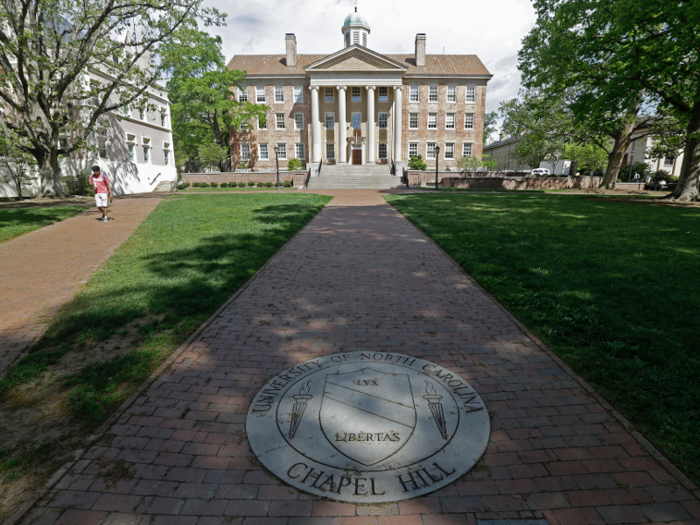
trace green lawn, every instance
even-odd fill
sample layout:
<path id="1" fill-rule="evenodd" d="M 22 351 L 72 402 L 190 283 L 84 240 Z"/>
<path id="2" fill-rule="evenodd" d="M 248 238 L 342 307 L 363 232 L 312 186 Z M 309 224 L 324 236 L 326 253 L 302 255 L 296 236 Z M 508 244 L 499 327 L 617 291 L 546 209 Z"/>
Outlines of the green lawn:
<path id="1" fill-rule="evenodd" d="M 100 423 L 209 316 L 238 288 L 258 270 L 283 244 L 306 224 L 332 198 L 313 194 L 261 194 L 257 195 L 195 195 L 172 197 L 163 201 L 130 238 L 89 281 L 70 303 L 56 316 L 45 335 L 29 354 L 11 368 L 0 383 L 0 397 L 28 383 L 38 384 L 51 373 L 51 366 L 59 363 L 69 353 L 74 358 L 86 346 L 98 341 L 114 341 L 127 332 L 125 326 L 137 319 L 141 337 L 133 350 L 117 358 L 90 365 L 62 379 L 70 390 L 69 405 L 73 415 L 90 426 Z"/>
<path id="2" fill-rule="evenodd" d="M 700 482 L 700 209 L 669 207 L 610 201 L 598 198 L 544 194 L 445 194 L 388 195 L 387 200 L 425 232 L 526 325 L 638 427 L 643 434 L 695 482 Z"/>
<path id="3" fill-rule="evenodd" d="M 59 207 L 23 208 L 13 209 L 0 209 L 0 243 L 4 242 L 24 234 L 63 220 L 73 216 L 89 208 L 89 206 L 61 206 Z"/>

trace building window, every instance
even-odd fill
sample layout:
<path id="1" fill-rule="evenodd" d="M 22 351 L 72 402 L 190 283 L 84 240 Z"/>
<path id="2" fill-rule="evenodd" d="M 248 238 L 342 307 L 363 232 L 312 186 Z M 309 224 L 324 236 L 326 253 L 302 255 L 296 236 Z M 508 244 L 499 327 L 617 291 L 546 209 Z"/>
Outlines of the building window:
<path id="1" fill-rule="evenodd" d="M 428 142 L 426 145 L 426 159 L 434 160 L 436 157 L 435 158 L 435 153 L 436 143 L 434 142 Z"/>
<path id="2" fill-rule="evenodd" d="M 359 44 L 360 42 L 360 32 L 358 31 L 353 31 L 353 44 Z"/>
<path id="3" fill-rule="evenodd" d="M 164 163 L 167 167 L 169 164 L 169 150 L 164 150 Z"/>
<path id="4" fill-rule="evenodd" d="M 246 88 L 239 88 L 238 97 L 238 101 L 244 103 L 244 102 L 248 102 L 248 97 L 247 93 Z"/>
<path id="5" fill-rule="evenodd" d="M 275 86 L 274 89 L 275 99 L 275 103 L 283 103 L 284 101 L 284 88 L 281 86 Z"/>
<path id="6" fill-rule="evenodd" d="M 249 123 L 244 121 L 245 122 L 241 122 L 239 128 L 240 126 L 240 130 L 245 130 L 249 129 Z"/>
<path id="7" fill-rule="evenodd" d="M 352 102 L 361 102 L 361 88 L 359 87 L 352 87 Z"/>
<path id="8" fill-rule="evenodd" d="M 464 129 L 474 129 L 474 114 L 472 113 L 465 113 L 464 125 Z"/>
<path id="9" fill-rule="evenodd" d="M 329 159 L 335 159 L 335 144 L 333 143 L 326 143 L 326 158 Z"/>
<path id="10" fill-rule="evenodd" d="M 446 117 L 445 129 L 452 130 L 456 129 L 455 128 L 455 114 L 453 113 L 448 113 L 447 112 Z"/>
<path id="11" fill-rule="evenodd" d="M 278 143 L 275 148 L 276 154 L 278 159 L 283 160 L 287 160 L 286 143 Z"/>
<path id="12" fill-rule="evenodd" d="M 379 102 L 388 102 L 388 87 L 379 87 Z"/>
<path id="13" fill-rule="evenodd" d="M 351 125 L 353 129 L 360 129 L 361 127 L 361 113 L 352 113 L 351 116 Z"/>
<path id="14" fill-rule="evenodd" d="M 674 162 L 675 162 L 675 158 L 671 157 L 665 157 L 664 164 L 666 166 L 673 166 Z"/>
<path id="15" fill-rule="evenodd" d="M 129 161 L 131 162 L 135 162 L 135 148 L 134 144 L 129 144 L 128 147 Z"/>
<path id="16" fill-rule="evenodd" d="M 467 86 L 466 89 L 466 94 L 465 101 L 468 103 L 474 103 L 475 101 L 475 87 L 471 86 Z"/>
<path id="17" fill-rule="evenodd" d="M 388 113 L 379 113 L 378 117 L 378 128 L 381 129 L 388 129 Z"/>
<path id="18" fill-rule="evenodd" d="M 445 143 L 444 156 L 445 160 L 453 160 L 454 158 L 455 144 L 453 143 Z"/>
<path id="19" fill-rule="evenodd" d="M 437 103 L 438 101 L 438 86 L 429 86 L 429 102 L 433 103 Z"/>
<path id="20" fill-rule="evenodd" d="M 367 47 L 367 43 L 368 39 L 367 34 L 366 32 L 362 32 L 362 45 L 365 47 Z"/>
<path id="21" fill-rule="evenodd" d="M 447 89 L 447 102 L 450 103 L 456 103 L 456 86 L 448 86 Z"/>
<path id="22" fill-rule="evenodd" d="M 162 112 L 161 113 L 161 126 L 164 127 L 166 126 L 166 114 Z"/>
<path id="23" fill-rule="evenodd" d="M 267 117 L 265 116 L 261 117 L 260 117 L 258 121 L 258 129 L 261 130 L 267 130 Z"/>
<path id="24" fill-rule="evenodd" d="M 294 102 L 297 103 L 303 103 L 304 99 L 303 94 L 303 87 L 301 86 L 297 86 L 293 87 L 293 92 Z"/>
<path id="25" fill-rule="evenodd" d="M 326 113 L 325 116 L 325 127 L 330 130 L 334 129 L 335 120 L 334 113 Z"/>
<path id="26" fill-rule="evenodd" d="M 266 144 L 260 144 L 258 145 L 259 157 L 260 160 L 269 160 L 269 157 L 268 144 L 264 143 Z"/>
<path id="27" fill-rule="evenodd" d="M 304 160 L 306 159 L 305 150 L 305 144 L 301 143 L 297 143 L 296 145 L 295 143 L 295 155 L 297 159 Z"/>
<path id="28" fill-rule="evenodd" d="M 409 159 L 418 155 L 418 142 L 409 142 L 408 155 L 409 153 Z"/>
<path id="29" fill-rule="evenodd" d="M 437 129 L 437 113 L 429 113 L 428 116 L 428 129 Z"/>
<path id="30" fill-rule="evenodd" d="M 417 113 L 410 113 L 409 116 L 409 129 L 418 129 L 419 127 L 419 114 Z"/>
<path id="31" fill-rule="evenodd" d="M 108 159 L 107 152 L 106 138 L 98 138 L 98 145 L 99 157 L 102 159 Z"/>
<path id="32" fill-rule="evenodd" d="M 282 130 L 286 129 L 285 122 L 285 114 L 283 113 L 278 113 L 274 116 L 276 116 L 276 129 L 281 130 Z"/>
<path id="33" fill-rule="evenodd" d="M 378 158 L 381 159 L 386 159 L 388 158 L 388 154 L 387 145 L 386 143 L 380 143 L 378 146 Z"/>
<path id="34" fill-rule="evenodd" d="M 143 146 L 143 150 L 144 160 L 145 163 L 149 163 L 150 161 L 150 157 L 149 153 L 150 147 L 148 146 Z"/>
<path id="35" fill-rule="evenodd" d="M 265 87 L 257 87 L 255 88 L 256 94 L 256 102 L 259 103 L 265 103 L 266 101 Z"/>
<path id="36" fill-rule="evenodd" d="M 251 153 L 250 144 L 240 144 L 240 156 L 241 160 L 248 161 L 251 159 Z"/>
<path id="37" fill-rule="evenodd" d="M 141 120 L 145 120 L 145 113 L 143 109 L 139 109 L 139 119 Z"/>
<path id="38" fill-rule="evenodd" d="M 473 148 L 473 144 L 471 143 L 463 143 L 463 150 L 462 155 L 463 157 L 472 156 Z"/>
<path id="39" fill-rule="evenodd" d="M 419 102 L 419 86 L 410 86 L 409 93 L 409 100 L 410 102 L 415 103 Z"/>
<path id="40" fill-rule="evenodd" d="M 330 103 L 334 102 L 334 88 L 330 87 L 326 87 L 325 90 L 325 101 L 326 103 Z"/>
<path id="41" fill-rule="evenodd" d="M 124 116 L 129 117 L 130 117 L 130 111 L 129 107 L 125 105 L 123 108 L 123 112 Z"/>
<path id="42" fill-rule="evenodd" d="M 349 31 L 345 33 L 345 47 L 349 47 L 351 44 L 351 36 Z"/>
<path id="43" fill-rule="evenodd" d="M 296 130 L 303 130 L 304 128 L 304 114 L 302 113 L 295 113 L 294 117 L 295 129 Z"/>

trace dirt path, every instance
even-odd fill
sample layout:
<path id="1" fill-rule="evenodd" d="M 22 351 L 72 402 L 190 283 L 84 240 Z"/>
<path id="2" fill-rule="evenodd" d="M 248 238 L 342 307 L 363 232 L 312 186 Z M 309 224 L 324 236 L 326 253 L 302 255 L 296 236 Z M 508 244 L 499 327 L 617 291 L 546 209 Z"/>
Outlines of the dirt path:
<path id="1" fill-rule="evenodd" d="M 6 370 L 46 328 L 48 322 L 61 306 L 71 299 L 76 291 L 113 252 L 120 244 L 126 240 L 155 208 L 162 198 L 142 198 L 138 199 L 116 199 L 110 208 L 110 220 L 107 224 L 99 221 L 100 212 L 95 208 L 63 221 L 40 229 L 4 243 L 0 244 L 0 360 L 0 378 Z"/>
<path id="2" fill-rule="evenodd" d="M 435 245 L 373 191 L 328 191 L 337 197 L 261 271 L 257 278 L 212 318 L 204 330 L 176 355 L 173 365 L 125 408 L 107 434 L 69 469 L 42 501 L 25 515 L 23 523 L 60 524 L 194 524 L 234 523 L 240 525 L 474 525 L 480 520 L 530 519 L 530 523 L 557 525 L 669 522 L 697 525 L 700 515 L 697 489 L 665 460 L 654 456 L 641 436 L 464 273 Z M 365 506 L 327 501 L 296 491 L 265 471 L 256 460 L 247 441 L 245 424 L 249 401 L 270 378 L 289 366 L 320 356 L 355 350 L 402 353 L 430 360 L 461 373 L 482 396 L 492 416 L 489 448 L 476 467 L 456 482 L 428 496 L 392 504 Z"/>

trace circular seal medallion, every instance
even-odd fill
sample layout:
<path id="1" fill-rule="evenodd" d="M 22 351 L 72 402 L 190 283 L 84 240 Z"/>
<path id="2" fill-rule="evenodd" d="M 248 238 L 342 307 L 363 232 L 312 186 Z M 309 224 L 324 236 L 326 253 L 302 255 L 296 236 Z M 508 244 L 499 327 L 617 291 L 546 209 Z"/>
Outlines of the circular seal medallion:
<path id="1" fill-rule="evenodd" d="M 295 366 L 274 377 L 257 393 L 249 409 L 246 426 L 249 441 L 254 452 L 263 465 L 285 482 L 299 489 L 321 497 L 352 503 L 377 503 L 399 501 L 427 494 L 455 481 L 474 466 L 486 448 L 490 432 L 489 414 L 481 398 L 469 384 L 457 374 L 431 362 L 400 354 L 380 352 L 353 352 L 324 356 Z"/>

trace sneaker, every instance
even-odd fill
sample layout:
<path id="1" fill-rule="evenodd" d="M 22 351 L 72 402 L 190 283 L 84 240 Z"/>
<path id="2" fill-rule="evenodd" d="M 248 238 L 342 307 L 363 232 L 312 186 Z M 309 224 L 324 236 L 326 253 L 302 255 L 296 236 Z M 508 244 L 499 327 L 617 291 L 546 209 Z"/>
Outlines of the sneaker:
<path id="1" fill-rule="evenodd" d="M 103 222 L 108 222 L 109 218 L 108 220 L 108 217 L 104 216 L 106 217 L 103 217 Z"/>

